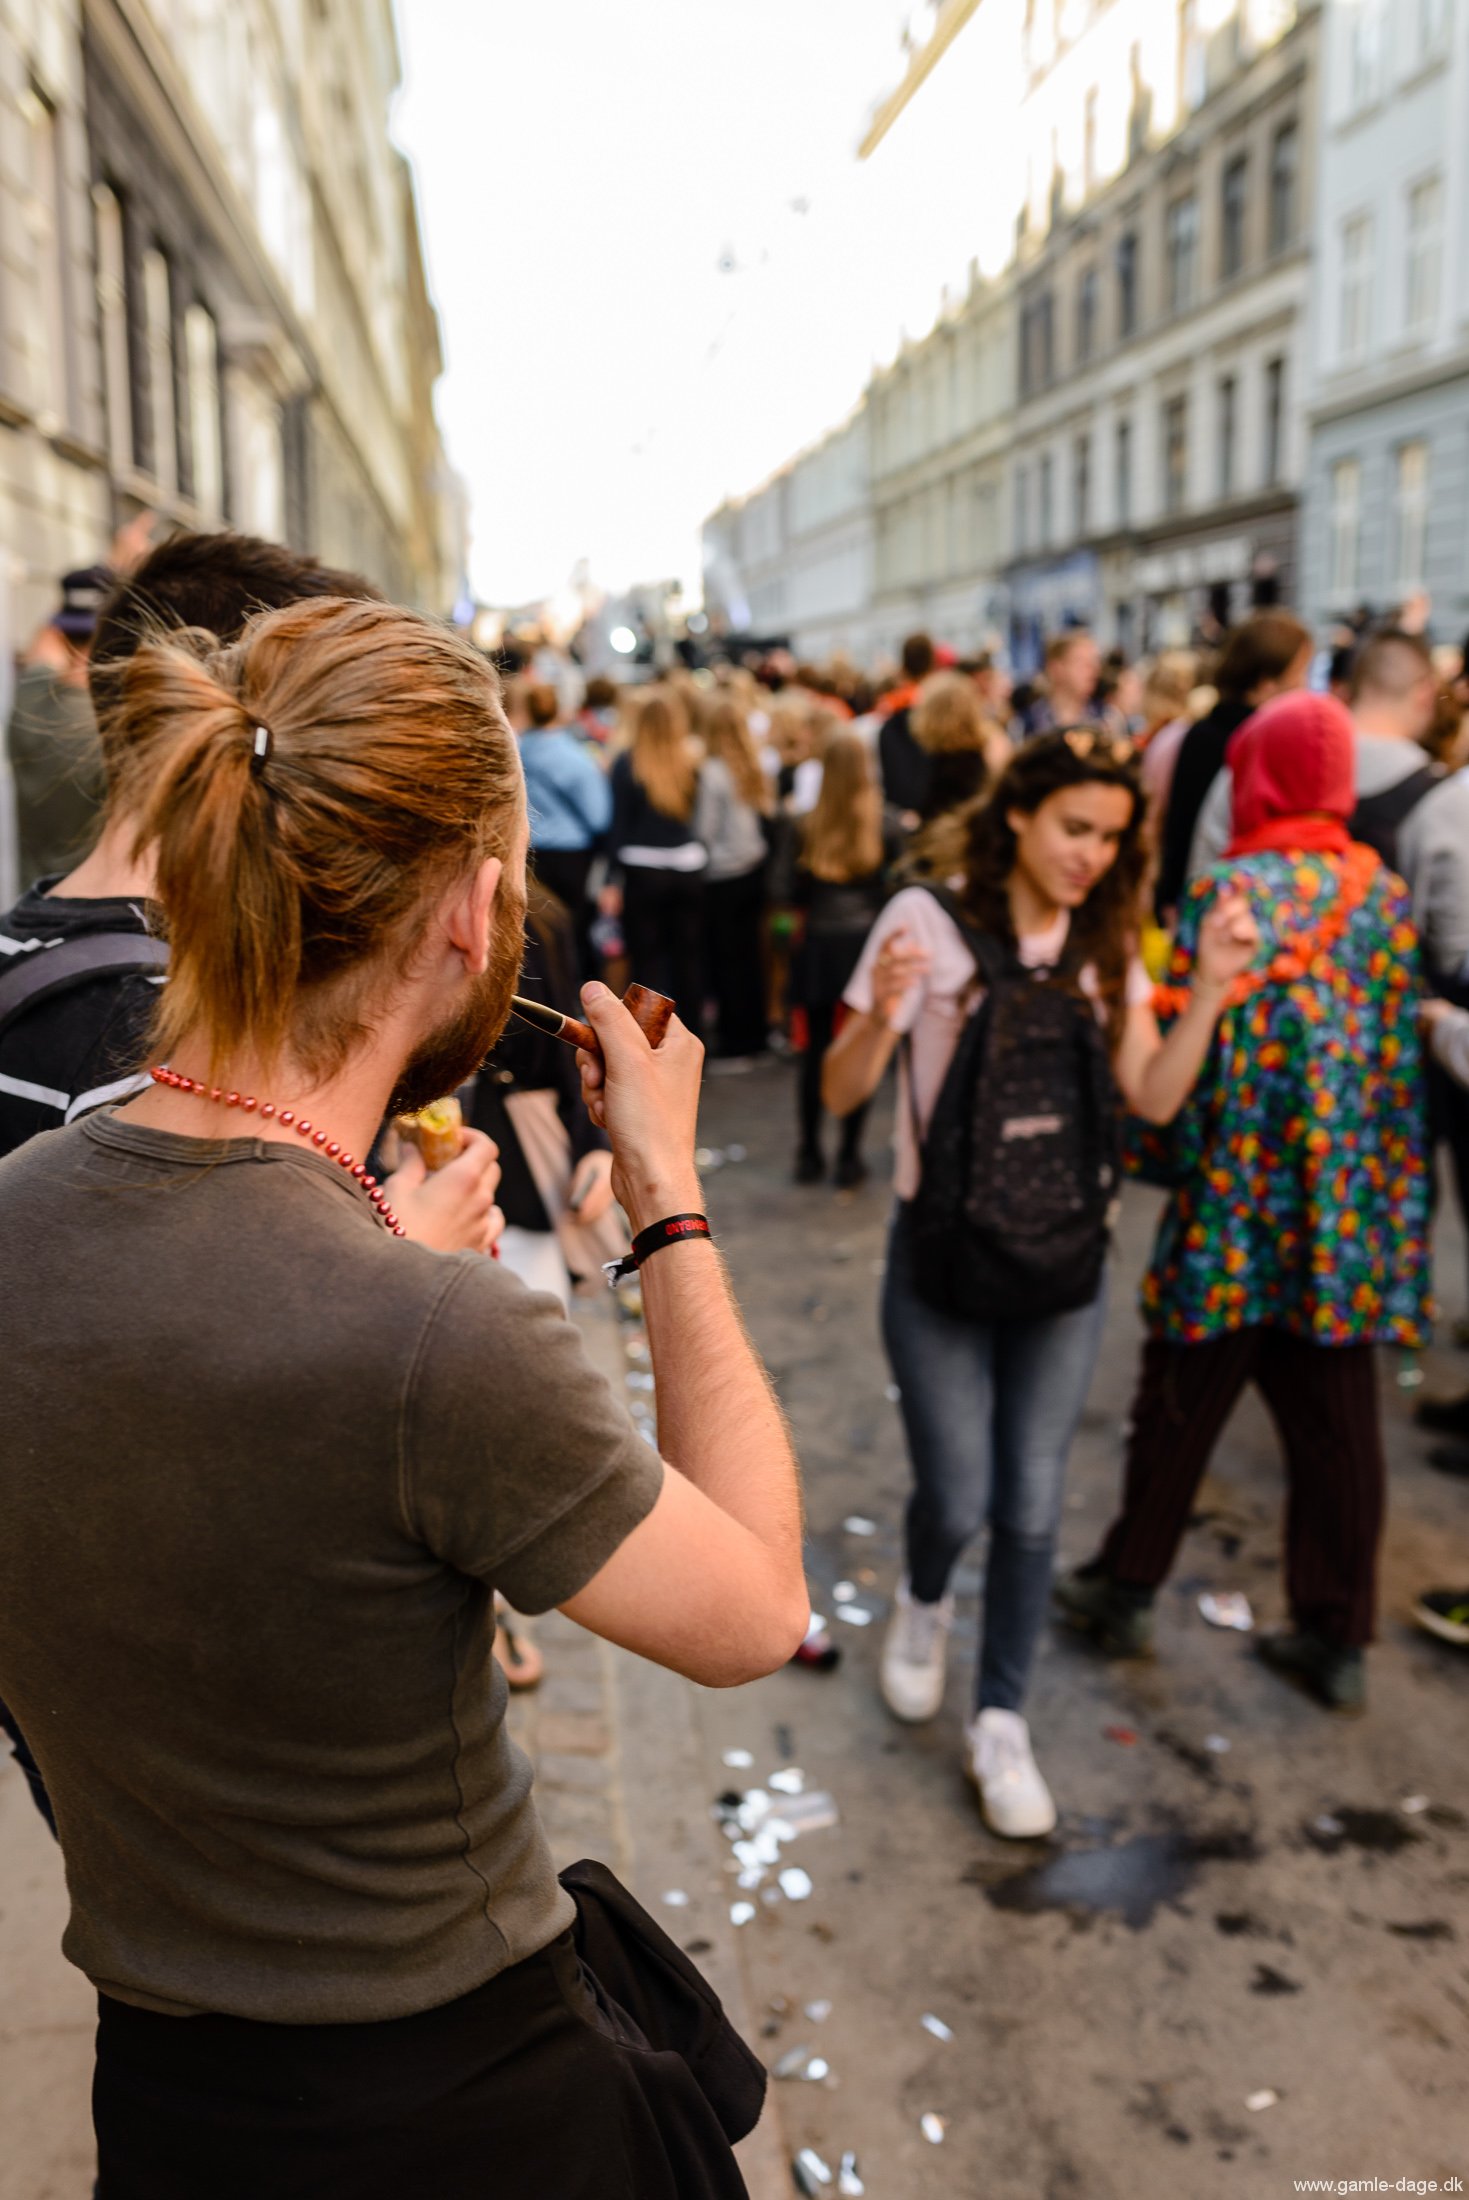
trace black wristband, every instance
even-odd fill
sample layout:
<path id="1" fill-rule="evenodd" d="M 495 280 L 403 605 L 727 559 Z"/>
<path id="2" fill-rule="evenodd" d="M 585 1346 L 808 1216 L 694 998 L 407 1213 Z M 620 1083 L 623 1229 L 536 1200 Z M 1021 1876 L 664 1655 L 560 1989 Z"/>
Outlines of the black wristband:
<path id="1" fill-rule="evenodd" d="M 630 1253 L 617 1262 L 604 1264 L 604 1273 L 612 1287 L 637 1271 L 647 1259 L 664 1247 L 694 1239 L 709 1239 L 713 1233 L 706 1215 L 694 1213 L 662 1218 L 636 1235 Z"/>

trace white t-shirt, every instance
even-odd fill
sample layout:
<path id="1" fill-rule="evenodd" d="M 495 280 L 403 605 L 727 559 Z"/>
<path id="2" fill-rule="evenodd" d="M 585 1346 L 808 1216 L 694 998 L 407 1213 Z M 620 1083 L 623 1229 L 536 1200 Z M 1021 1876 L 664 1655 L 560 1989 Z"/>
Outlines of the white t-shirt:
<path id="1" fill-rule="evenodd" d="M 911 1054 L 900 1068 L 900 1088 L 895 1130 L 895 1191 L 904 1201 L 914 1197 L 919 1187 L 921 1143 L 952 1059 L 964 1021 L 982 997 L 972 955 L 959 930 L 932 895 L 923 888 L 907 888 L 885 907 L 868 938 L 844 996 L 848 1007 L 865 1014 L 873 1008 L 872 971 L 881 948 L 901 926 L 910 944 L 928 951 L 930 970 L 906 992 L 892 1016 L 893 1027 L 910 1039 Z M 1022 936 L 1017 943 L 1020 961 L 1027 966 L 1055 965 L 1061 958 L 1069 928 L 1069 915 L 1063 911 L 1047 931 Z M 1126 999 L 1129 1007 L 1150 1002 L 1154 987 L 1140 959 L 1134 957 L 1127 974 Z M 1095 968 L 1088 964 L 1078 976 L 1082 989 L 1101 1005 Z"/>

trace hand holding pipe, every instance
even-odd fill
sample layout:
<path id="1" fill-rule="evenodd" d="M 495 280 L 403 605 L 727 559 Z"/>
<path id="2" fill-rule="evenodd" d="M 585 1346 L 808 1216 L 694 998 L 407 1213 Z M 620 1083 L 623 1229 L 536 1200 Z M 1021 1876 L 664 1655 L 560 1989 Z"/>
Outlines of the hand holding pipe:
<path id="1" fill-rule="evenodd" d="M 512 1012 L 525 1021 L 573 1046 L 599 1056 L 600 1046 L 595 1032 L 589 1024 L 532 1000 L 515 995 L 511 1002 Z M 634 982 L 626 990 L 621 1000 L 654 1049 L 660 1046 L 675 1012 L 675 1001 Z"/>

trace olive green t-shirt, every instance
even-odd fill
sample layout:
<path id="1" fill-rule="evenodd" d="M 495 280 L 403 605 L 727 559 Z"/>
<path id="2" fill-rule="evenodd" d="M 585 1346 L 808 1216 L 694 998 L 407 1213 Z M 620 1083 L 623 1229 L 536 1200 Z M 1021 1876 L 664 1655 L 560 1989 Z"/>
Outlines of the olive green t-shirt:
<path id="1" fill-rule="evenodd" d="M 344 1172 L 317 1153 L 245 1138 L 209 1143 L 131 1125 L 109 1114 L 36 1138 L 0 1164 L 0 1689 L 35 1752 L 56 1808 L 72 1909 L 63 1949 L 104 1993 L 165 2013 L 215 2012 L 279 2023 L 380 2021 L 444 2004 L 545 1945 L 572 1920 L 531 1799 L 531 1768 L 505 1732 L 506 1682 L 491 1654 L 493 1589 L 531 1613 L 562 1603 L 586 1584 L 655 1504 L 664 1472 L 554 1302 L 478 1255 L 441 1255 L 389 1235 Z"/>

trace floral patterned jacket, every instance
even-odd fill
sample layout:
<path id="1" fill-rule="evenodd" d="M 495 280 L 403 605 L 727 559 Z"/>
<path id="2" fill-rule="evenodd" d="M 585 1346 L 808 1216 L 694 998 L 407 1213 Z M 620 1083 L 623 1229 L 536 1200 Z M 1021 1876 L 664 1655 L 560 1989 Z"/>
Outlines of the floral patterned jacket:
<path id="1" fill-rule="evenodd" d="M 1262 852 L 1224 862 L 1196 882 L 1182 915 L 1168 977 L 1156 1000 L 1164 1026 L 1184 1002 L 1202 917 L 1221 890 L 1247 894 L 1263 940 L 1255 969 L 1235 985 L 1194 1092 L 1171 1128 L 1171 1196 L 1141 1295 L 1151 1333 L 1184 1344 L 1255 1324 L 1281 1327 L 1328 1347 L 1380 1340 L 1417 1347 L 1430 1320 L 1426 1095 L 1417 1025 L 1418 952 L 1407 890 L 1370 850 L 1354 844 L 1343 854 Z"/>

